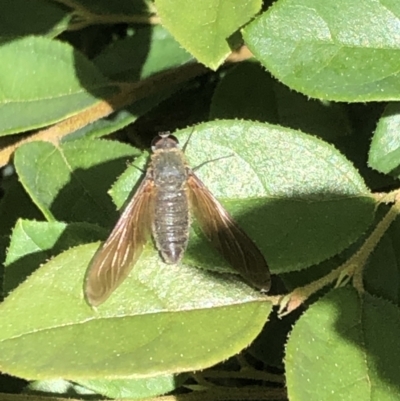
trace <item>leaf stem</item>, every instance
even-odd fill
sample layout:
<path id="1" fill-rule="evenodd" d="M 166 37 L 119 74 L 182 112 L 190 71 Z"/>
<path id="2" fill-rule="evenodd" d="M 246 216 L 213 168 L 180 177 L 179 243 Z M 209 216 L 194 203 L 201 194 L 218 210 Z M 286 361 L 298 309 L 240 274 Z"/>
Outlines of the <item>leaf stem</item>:
<path id="1" fill-rule="evenodd" d="M 90 13 L 86 13 L 83 15 L 77 15 L 68 26 L 68 31 L 74 31 L 83 29 L 89 26 L 96 25 L 110 25 L 120 23 L 140 24 L 149 25 L 156 25 L 160 24 L 160 17 L 153 15 L 118 15 L 120 14 L 112 15 L 102 15 Z"/>
<path id="2" fill-rule="evenodd" d="M 313 282 L 302 287 L 297 288 L 289 294 L 285 295 L 270 297 L 269 299 L 275 305 L 279 305 L 279 309 L 278 313 L 280 317 L 287 315 L 301 305 L 312 295 L 333 282 L 347 276 L 352 278 L 353 285 L 359 293 L 364 293 L 363 278 L 363 270 L 367 260 L 381 239 L 392 223 L 400 213 L 400 192 L 398 189 L 396 193 L 391 193 L 395 202 L 381 221 L 377 224 L 375 228 L 362 245 L 347 261 L 331 272 L 323 277 Z M 381 198 L 382 200 L 387 199 L 387 196 Z"/>
<path id="3" fill-rule="evenodd" d="M 244 369 L 240 371 L 226 371 L 212 370 L 206 371 L 201 373 L 200 376 L 204 378 L 219 378 L 238 379 L 255 380 L 259 380 L 267 382 L 284 383 L 283 376 L 278 374 L 273 374 L 266 372 L 250 368 L 251 369 Z M 200 375 L 196 374 L 196 381 Z"/>

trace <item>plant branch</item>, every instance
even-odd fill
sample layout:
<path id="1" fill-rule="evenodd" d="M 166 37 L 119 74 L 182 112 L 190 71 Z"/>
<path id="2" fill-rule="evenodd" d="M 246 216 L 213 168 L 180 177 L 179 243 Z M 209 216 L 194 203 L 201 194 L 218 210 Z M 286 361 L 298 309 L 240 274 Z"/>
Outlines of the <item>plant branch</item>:
<path id="1" fill-rule="evenodd" d="M 113 24 L 123 23 L 155 25 L 160 23 L 160 18 L 155 14 L 155 10 L 149 14 L 136 15 L 116 14 L 97 14 L 88 9 L 81 4 L 72 0 L 52 0 L 55 2 L 63 5 L 72 9 L 75 19 L 69 24 L 68 30 L 79 30 L 91 25 L 106 24 L 112 25 Z"/>
<path id="2" fill-rule="evenodd" d="M 140 400 L 142 401 L 223 401 L 244 400 L 255 401 L 259 400 L 263 401 L 274 400 L 287 400 L 286 390 L 282 388 L 271 388 L 259 386 L 249 386 L 240 388 L 232 387 L 225 387 L 213 388 L 202 391 L 196 391 L 185 394 L 161 396 L 153 397 Z M 40 395 L 16 394 L 12 394 L 0 393 L 0 400 L 19 401 L 64 401 L 66 398 L 44 396 Z M 83 399 L 73 398 L 68 398 L 69 401 L 80 401 Z M 124 401 L 133 400 L 128 398 L 124 398 Z M 91 400 L 96 401 L 96 397 Z"/>
<path id="3" fill-rule="evenodd" d="M 119 84 L 120 92 L 116 95 L 107 100 L 103 100 L 83 111 L 52 126 L 38 131 L 32 135 L 28 136 L 18 137 L 15 141 L 2 147 L 0 151 L 0 167 L 8 164 L 12 155 L 19 146 L 26 143 L 36 141 L 46 141 L 57 144 L 64 137 L 100 119 L 108 116 L 114 112 L 140 100 L 144 98 L 166 89 L 178 86 L 196 77 L 206 74 L 209 70 L 204 66 L 199 63 L 189 63 L 179 67 L 161 72 L 150 77 L 144 80 L 132 83 L 125 83 Z M 245 46 L 232 53 L 226 60 L 227 63 L 236 63 L 250 58 L 252 53 Z"/>
<path id="4" fill-rule="evenodd" d="M 86 12 L 84 16 L 80 15 L 76 15 L 76 20 L 74 20 L 69 24 L 68 29 L 69 31 L 80 30 L 93 25 L 109 25 L 121 23 L 133 24 L 137 24 L 156 25 L 160 24 L 160 17 L 153 15 L 110 15 L 88 14 Z"/>
<path id="5" fill-rule="evenodd" d="M 249 368 L 251 369 L 244 369 L 240 371 L 223 371 L 213 370 L 205 371 L 201 373 L 196 375 L 196 381 L 199 376 L 205 378 L 216 378 L 235 379 L 258 380 L 267 382 L 284 383 L 283 376 L 278 374 L 273 374 L 266 372 Z"/>
<path id="6" fill-rule="evenodd" d="M 317 280 L 302 287 L 297 288 L 289 294 L 285 295 L 270 297 L 269 299 L 275 305 L 279 305 L 279 316 L 284 316 L 296 309 L 306 301 L 309 297 L 328 285 L 346 276 L 353 278 L 353 285 L 359 293 L 363 293 L 363 270 L 367 260 L 381 239 L 392 223 L 400 213 L 400 190 L 393 197 L 395 202 L 384 217 L 378 224 L 359 249 L 359 250 L 352 255 L 349 260 L 325 276 Z"/>
<path id="7" fill-rule="evenodd" d="M 118 94 L 107 100 L 103 100 L 83 111 L 52 126 L 38 131 L 34 134 L 19 140 L 1 149 L 0 154 L 0 167 L 8 163 L 11 156 L 18 147 L 26 143 L 36 141 L 46 141 L 57 144 L 63 137 L 100 119 L 108 116 L 114 112 L 128 105 L 158 92 L 163 89 L 178 85 L 200 75 L 205 74 L 208 70 L 202 65 L 195 63 L 189 64 L 154 75 L 145 80 L 129 84 L 121 85 L 121 89 Z"/>

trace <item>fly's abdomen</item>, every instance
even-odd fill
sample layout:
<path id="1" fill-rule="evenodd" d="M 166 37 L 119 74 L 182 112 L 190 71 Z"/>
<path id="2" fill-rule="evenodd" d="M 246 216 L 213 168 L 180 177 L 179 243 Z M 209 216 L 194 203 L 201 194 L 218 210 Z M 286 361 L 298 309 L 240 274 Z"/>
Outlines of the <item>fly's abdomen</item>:
<path id="1" fill-rule="evenodd" d="M 189 213 L 188 200 L 184 189 L 178 189 L 159 188 L 155 200 L 155 212 L 153 224 L 153 235 L 157 248 L 161 254 L 165 262 L 171 264 L 179 263 L 187 246 L 189 233 Z"/>

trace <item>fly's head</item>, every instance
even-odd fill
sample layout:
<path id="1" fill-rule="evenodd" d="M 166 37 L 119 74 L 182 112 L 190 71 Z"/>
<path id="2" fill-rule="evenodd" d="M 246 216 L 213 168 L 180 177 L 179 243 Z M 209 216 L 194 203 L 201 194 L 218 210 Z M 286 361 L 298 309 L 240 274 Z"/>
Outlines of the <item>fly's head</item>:
<path id="1" fill-rule="evenodd" d="M 165 150 L 177 148 L 179 147 L 179 142 L 177 138 L 169 133 L 170 132 L 160 132 L 157 137 L 153 139 L 151 146 L 152 151 L 155 152 L 158 150 Z"/>

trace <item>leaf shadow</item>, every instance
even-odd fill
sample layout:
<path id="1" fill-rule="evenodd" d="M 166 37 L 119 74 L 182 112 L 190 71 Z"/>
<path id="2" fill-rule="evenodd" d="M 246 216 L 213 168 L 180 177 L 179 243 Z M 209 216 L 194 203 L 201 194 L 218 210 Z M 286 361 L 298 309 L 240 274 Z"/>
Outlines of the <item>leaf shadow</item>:
<path id="1" fill-rule="evenodd" d="M 70 175 L 70 180 L 59 191 L 56 197 L 50 207 L 51 211 L 57 220 L 68 222 L 85 222 L 99 225 L 107 228 L 113 225 L 119 215 L 108 192 L 114 183 L 115 179 L 121 175 L 125 170 L 127 166 L 127 157 L 119 157 L 112 160 L 94 165 L 89 168 L 78 168 L 73 170 Z"/>
<path id="2" fill-rule="evenodd" d="M 100 62 L 96 63 L 96 58 L 92 60 L 95 66 L 109 81 L 109 90 L 103 86 L 97 88 L 92 85 L 92 77 L 88 74 L 85 62 L 86 60 L 81 57 L 80 53 L 75 50 L 75 68 L 76 74 L 82 86 L 96 98 L 106 101 L 112 108 L 115 111 L 102 119 L 103 122 L 109 122 L 118 126 L 118 119 L 129 117 L 132 119 L 143 114 L 164 98 L 169 96 L 170 90 L 168 89 L 149 96 L 139 97 L 139 100 L 128 103 L 122 108 L 116 99 L 116 95 L 122 90 L 118 87 L 121 83 L 125 84 L 139 82 L 142 76 L 142 72 L 150 50 L 152 38 L 152 27 L 141 27 L 136 30 L 134 37 L 131 37 L 132 43 L 132 48 L 135 52 L 131 54 L 124 53 L 119 55 L 112 61 L 115 65 L 110 68 L 110 59 L 107 65 Z M 85 135 L 87 129 L 98 121 L 91 124 L 71 133 L 71 138 L 78 138 Z M 130 62 L 133 67 L 118 73 L 119 65 L 129 65 Z M 113 73 L 113 67 L 117 72 Z M 147 92 L 151 89 L 147 87 Z"/>

